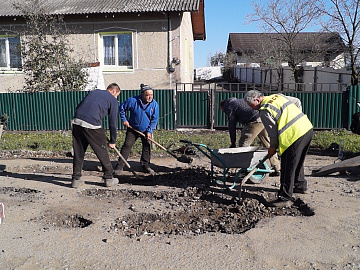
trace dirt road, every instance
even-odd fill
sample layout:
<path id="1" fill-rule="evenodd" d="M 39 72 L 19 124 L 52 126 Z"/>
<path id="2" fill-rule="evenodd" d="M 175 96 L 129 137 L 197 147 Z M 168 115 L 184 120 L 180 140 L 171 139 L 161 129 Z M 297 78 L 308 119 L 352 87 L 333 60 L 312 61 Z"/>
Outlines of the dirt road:
<path id="1" fill-rule="evenodd" d="M 105 188 L 100 182 L 99 162 L 95 159 L 87 160 L 84 167 L 85 186 L 77 190 L 70 188 L 72 160 L 65 157 L 43 157 L 0 159 L 0 200 L 6 206 L 6 218 L 0 226 L 0 269 L 360 269 L 360 182 L 357 170 L 348 174 L 335 174 L 324 177 L 310 176 L 313 170 L 334 162 L 335 158 L 310 154 L 306 161 L 306 173 L 309 184 L 309 194 L 298 195 L 298 205 L 288 209 L 275 209 L 267 206 L 266 202 L 275 196 L 279 183 L 278 177 L 268 177 L 263 183 L 255 185 L 243 184 L 243 198 L 241 202 L 234 200 L 234 192 L 215 187 L 209 183 L 207 172 L 209 165 L 207 159 L 197 159 L 190 165 L 180 163 L 171 157 L 153 158 L 154 169 L 159 173 L 155 177 L 147 176 L 139 172 L 141 179 L 137 181 L 130 172 L 126 172 L 115 188 Z M 132 158 L 129 164 L 139 171 L 138 158 Z"/>

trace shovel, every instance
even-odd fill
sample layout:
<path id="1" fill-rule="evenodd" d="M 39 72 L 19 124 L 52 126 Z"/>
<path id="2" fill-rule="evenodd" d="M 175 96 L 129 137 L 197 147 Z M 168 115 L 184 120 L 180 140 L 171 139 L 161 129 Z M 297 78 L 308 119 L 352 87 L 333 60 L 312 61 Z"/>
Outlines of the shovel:
<path id="1" fill-rule="evenodd" d="M 241 183 L 246 182 L 257 170 L 259 165 L 264 163 L 269 157 L 268 153 L 265 157 L 260 160 L 259 161 L 257 165 L 241 180 Z M 242 186 L 241 184 L 238 192 L 238 196 L 241 200 L 241 195 L 242 189 L 241 191 Z"/>
<path id="2" fill-rule="evenodd" d="M 113 148 L 117 154 L 120 158 L 125 164 L 134 175 L 137 179 L 139 179 L 138 175 L 136 173 L 131 167 L 130 165 L 126 160 L 121 154 L 119 150 L 115 147 Z"/>
<path id="3" fill-rule="evenodd" d="M 180 162 L 184 163 L 188 163 L 189 164 L 193 162 L 192 158 L 188 157 L 184 155 L 183 155 L 179 157 L 177 156 L 173 153 L 152 139 L 151 138 L 147 138 L 144 133 L 141 132 L 135 129 L 130 126 L 129 127 L 130 129 L 136 132 L 142 136 L 155 144 L 160 148 L 165 151 L 176 159 Z"/>

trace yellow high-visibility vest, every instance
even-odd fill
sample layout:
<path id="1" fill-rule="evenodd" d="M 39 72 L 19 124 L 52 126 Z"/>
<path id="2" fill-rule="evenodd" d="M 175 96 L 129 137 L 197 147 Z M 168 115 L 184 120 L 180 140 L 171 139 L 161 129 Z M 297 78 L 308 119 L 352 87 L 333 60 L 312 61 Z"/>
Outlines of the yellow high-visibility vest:
<path id="1" fill-rule="evenodd" d="M 295 104 L 290 101 L 284 96 L 280 94 L 274 94 L 269 96 L 265 96 L 263 99 L 259 110 L 265 110 L 269 111 L 275 120 L 277 124 L 278 129 L 279 149 L 279 156 L 291 145 L 299 138 L 313 128 L 312 124 L 308 118 Z"/>

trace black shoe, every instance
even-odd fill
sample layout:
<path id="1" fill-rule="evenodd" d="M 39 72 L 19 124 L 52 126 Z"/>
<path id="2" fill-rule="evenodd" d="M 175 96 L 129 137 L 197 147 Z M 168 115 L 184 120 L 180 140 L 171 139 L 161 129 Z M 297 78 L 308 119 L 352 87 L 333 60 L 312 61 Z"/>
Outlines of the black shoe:
<path id="1" fill-rule="evenodd" d="M 290 206 L 294 203 L 290 200 L 284 200 L 279 198 L 279 199 L 276 200 L 272 202 L 270 202 L 270 206 L 274 207 L 283 208 L 287 208 L 292 207 Z"/>
<path id="2" fill-rule="evenodd" d="M 271 177 L 275 177 L 280 176 L 280 171 L 275 171 L 273 172 L 272 172 L 268 175 Z"/>
<path id="3" fill-rule="evenodd" d="M 302 189 L 294 187 L 293 189 L 293 193 L 305 194 L 309 193 L 307 191 L 307 189 Z"/>
<path id="4" fill-rule="evenodd" d="M 142 166 L 142 169 L 144 173 L 149 173 L 151 175 L 155 175 L 155 171 L 148 166 Z"/>

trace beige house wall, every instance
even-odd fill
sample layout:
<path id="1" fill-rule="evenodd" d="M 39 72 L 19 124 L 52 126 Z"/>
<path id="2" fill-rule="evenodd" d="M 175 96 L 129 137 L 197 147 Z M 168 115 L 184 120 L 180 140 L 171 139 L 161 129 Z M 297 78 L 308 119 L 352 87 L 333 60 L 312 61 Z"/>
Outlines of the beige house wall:
<path id="1" fill-rule="evenodd" d="M 194 43 L 192 27 L 191 20 L 191 15 L 189 12 L 185 12 L 183 18 L 181 25 L 181 30 L 180 51 L 180 58 L 182 62 L 181 69 L 181 83 L 193 83 L 194 79 Z"/>
<path id="2" fill-rule="evenodd" d="M 67 27 L 72 30 L 75 34 L 69 35 L 69 41 L 71 46 L 74 50 L 73 55 L 76 58 L 80 58 L 89 63 L 95 63 L 100 62 L 100 71 L 98 78 L 94 75 L 93 80 L 99 80 L 99 85 L 107 85 L 113 82 L 118 83 L 122 89 L 139 89 L 139 85 L 142 83 L 148 84 L 156 89 L 175 89 L 175 82 L 193 82 L 193 37 L 190 12 L 185 13 L 171 13 L 169 17 L 165 14 L 160 13 L 156 16 L 150 16 L 137 15 L 131 18 L 121 19 L 121 17 L 101 20 L 84 20 L 80 23 L 76 22 L 71 23 L 67 22 Z M 106 70 L 101 64 L 103 62 L 102 55 L 100 33 L 119 32 L 124 31 L 132 31 L 133 53 L 133 69 L 123 70 Z M 0 72 L 0 92 L 17 91 L 22 89 L 24 82 L 24 76 L 21 72 L 5 74 Z M 174 66 L 175 72 L 168 72 L 168 65 L 174 57 L 180 59 L 180 64 Z"/>
<path id="3" fill-rule="evenodd" d="M 0 70 L 0 93 L 5 92 L 17 92 L 22 91 L 22 86 L 24 85 L 25 81 L 24 76 L 22 72 L 1 72 Z"/>

